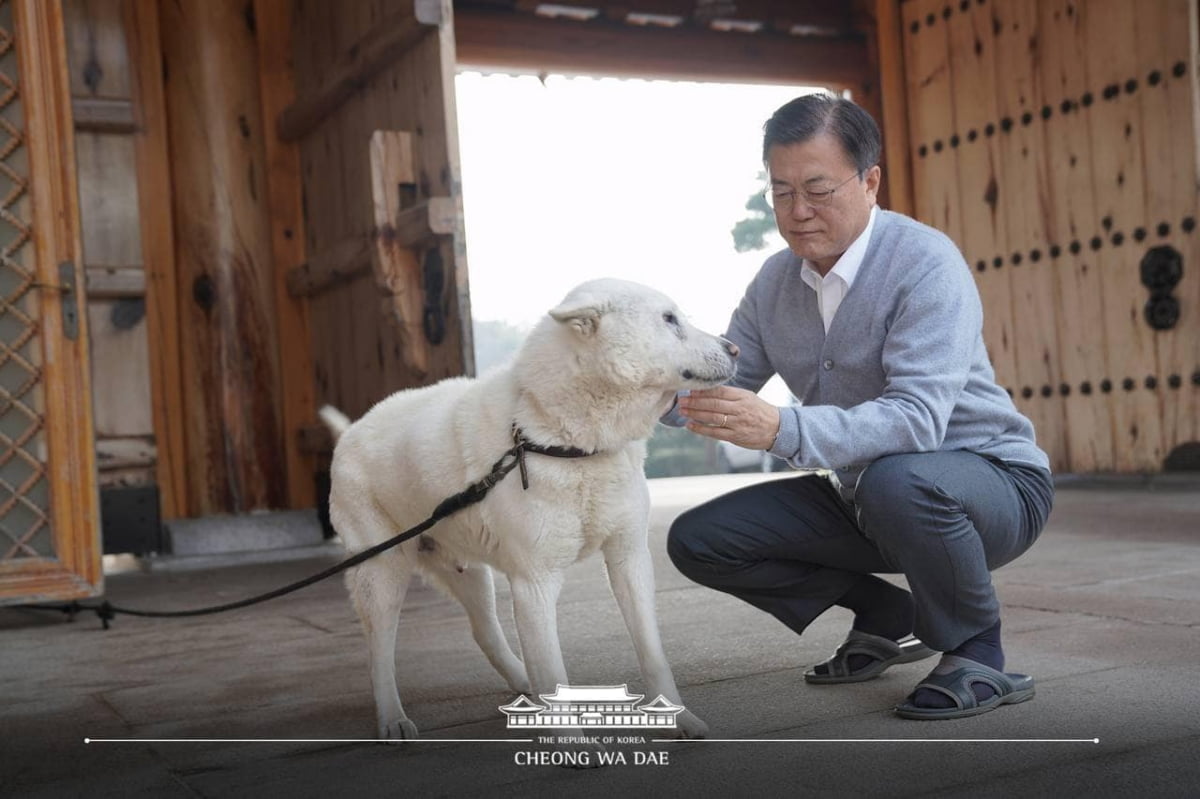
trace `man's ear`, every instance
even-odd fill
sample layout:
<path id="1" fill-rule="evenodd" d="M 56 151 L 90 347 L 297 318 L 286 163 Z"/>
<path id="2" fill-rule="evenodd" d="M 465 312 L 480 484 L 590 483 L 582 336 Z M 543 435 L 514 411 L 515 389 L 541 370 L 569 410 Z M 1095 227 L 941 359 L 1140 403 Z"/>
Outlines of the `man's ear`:
<path id="1" fill-rule="evenodd" d="M 882 174 L 881 167 L 877 164 L 871 167 L 866 173 L 864 177 L 868 195 L 872 202 L 876 201 L 881 184 Z"/>
<path id="2" fill-rule="evenodd" d="M 550 316 L 558 322 L 569 325 L 580 335 L 587 336 L 594 335 L 604 310 L 592 301 L 577 301 L 570 303 L 566 302 L 549 311 Z"/>

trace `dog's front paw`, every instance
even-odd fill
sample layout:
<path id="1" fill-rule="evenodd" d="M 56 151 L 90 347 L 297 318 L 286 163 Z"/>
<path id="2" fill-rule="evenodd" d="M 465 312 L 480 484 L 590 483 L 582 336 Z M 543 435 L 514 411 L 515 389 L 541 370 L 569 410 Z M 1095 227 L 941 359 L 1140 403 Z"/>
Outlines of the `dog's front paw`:
<path id="1" fill-rule="evenodd" d="M 687 738 L 691 739 L 706 738 L 708 734 L 708 729 L 707 725 L 690 711 L 685 710 L 676 716 L 676 727 L 673 733 L 672 737 L 679 738 Z"/>
<path id="2" fill-rule="evenodd" d="M 378 729 L 378 737 L 383 740 L 410 740 L 418 738 L 418 730 L 414 723 L 406 717 L 401 717 L 385 724 L 381 723 Z"/>

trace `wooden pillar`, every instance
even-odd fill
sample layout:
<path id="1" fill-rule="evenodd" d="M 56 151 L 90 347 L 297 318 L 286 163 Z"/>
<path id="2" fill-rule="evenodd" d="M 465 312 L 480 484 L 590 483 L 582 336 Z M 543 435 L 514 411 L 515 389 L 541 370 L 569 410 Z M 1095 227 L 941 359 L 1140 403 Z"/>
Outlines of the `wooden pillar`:
<path id="1" fill-rule="evenodd" d="M 174 191 L 174 217 L 189 509 L 193 515 L 283 507 L 286 503 L 285 459 L 279 412 L 279 381 L 268 195 L 253 6 L 239 0 L 161 0 L 160 4 L 168 128 Z"/>
<path id="2" fill-rule="evenodd" d="M 272 276 L 278 328 L 281 411 L 289 508 L 312 508 L 317 502 L 314 477 L 317 468 L 312 455 L 301 452 L 300 431 L 316 419 L 313 361 L 306 300 L 289 295 L 286 282 L 289 270 L 307 259 L 304 241 L 303 196 L 299 144 L 280 141 L 275 130 L 275 119 L 294 99 L 292 53 L 292 3 L 288 0 L 254 0 L 254 12 L 258 34 L 258 56 L 262 113 L 261 121 L 268 175 L 273 262 Z"/>
<path id="3" fill-rule="evenodd" d="M 882 161 L 884 168 L 882 204 L 891 210 L 914 216 L 915 210 L 911 170 L 905 77 L 899 0 L 876 0 L 873 29 L 868 40 L 873 76 L 877 80 L 873 112 L 882 131 L 884 150 Z"/>
<path id="4" fill-rule="evenodd" d="M 172 189 L 163 76 L 159 12 L 156 3 L 133 2 L 121 6 L 130 61 L 132 107 L 135 124 L 133 138 L 136 163 L 138 211 L 145 285 L 146 325 L 153 424 L 156 454 L 155 471 L 159 493 L 161 518 L 165 521 L 189 515 L 186 486 L 187 460 L 183 421 L 183 392 L 180 363 L 178 296 L 174 236 L 171 203 Z"/>

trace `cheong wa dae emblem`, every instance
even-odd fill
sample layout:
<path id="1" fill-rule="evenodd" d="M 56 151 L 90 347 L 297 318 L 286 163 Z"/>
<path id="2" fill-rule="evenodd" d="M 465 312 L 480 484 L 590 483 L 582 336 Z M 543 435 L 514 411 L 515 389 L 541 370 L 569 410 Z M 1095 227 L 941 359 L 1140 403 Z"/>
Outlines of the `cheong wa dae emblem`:
<path id="1" fill-rule="evenodd" d="M 626 683 L 616 686 L 573 686 L 558 684 L 555 693 L 539 695 L 544 704 L 539 705 L 522 694 L 511 703 L 497 708 L 507 716 L 507 728 L 514 729 L 571 727 L 658 729 L 671 729 L 677 727 L 676 716 L 686 708 L 669 702 L 662 694 L 650 702 L 639 705 L 644 696 L 629 693 Z"/>

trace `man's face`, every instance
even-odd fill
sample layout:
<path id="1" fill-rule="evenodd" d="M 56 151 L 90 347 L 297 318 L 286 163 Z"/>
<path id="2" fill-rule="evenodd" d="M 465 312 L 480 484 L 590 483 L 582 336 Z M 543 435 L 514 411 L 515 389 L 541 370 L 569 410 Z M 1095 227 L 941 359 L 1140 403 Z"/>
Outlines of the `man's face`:
<path id="1" fill-rule="evenodd" d="M 833 135 L 822 133 L 804 142 L 770 147 L 767 163 L 771 185 L 770 192 L 778 229 L 792 251 L 797 255 L 810 261 L 822 275 L 826 274 L 866 227 L 880 182 L 880 168 L 876 165 L 867 170 L 860 180 L 853 163 Z"/>

